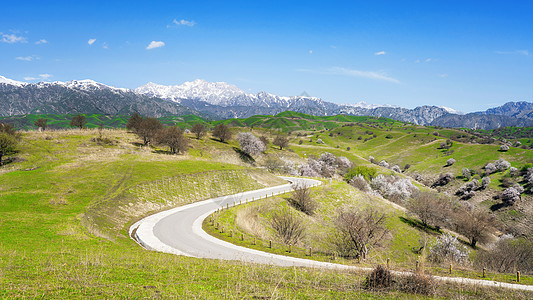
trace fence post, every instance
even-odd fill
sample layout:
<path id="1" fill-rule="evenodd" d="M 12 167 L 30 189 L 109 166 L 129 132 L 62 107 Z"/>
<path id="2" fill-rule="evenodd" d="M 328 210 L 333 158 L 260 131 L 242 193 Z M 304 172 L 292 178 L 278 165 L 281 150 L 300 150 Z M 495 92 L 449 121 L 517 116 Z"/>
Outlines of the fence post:
<path id="1" fill-rule="evenodd" d="M 309 247 L 309 256 L 312 256 L 312 249 L 313 248 Z"/>
<path id="2" fill-rule="evenodd" d="M 387 268 L 390 269 L 390 258 L 387 258 Z"/>
<path id="3" fill-rule="evenodd" d="M 517 271 L 517 282 L 520 282 L 520 271 Z"/>
<path id="4" fill-rule="evenodd" d="M 289 244 L 289 251 L 287 252 L 291 253 L 292 248 L 291 250 L 292 247 L 292 244 Z"/>
<path id="5" fill-rule="evenodd" d="M 482 278 L 485 278 L 486 276 L 486 269 L 484 266 L 483 271 Z"/>
<path id="6" fill-rule="evenodd" d="M 233 234 L 233 230 L 230 230 L 229 235 L 231 238 Z"/>
<path id="7" fill-rule="evenodd" d="M 416 272 L 420 271 L 419 270 L 419 267 L 420 263 L 417 259 L 416 264 Z"/>
<path id="8" fill-rule="evenodd" d="M 256 237 L 254 237 L 253 241 L 253 245 L 256 245 Z"/>
<path id="9" fill-rule="evenodd" d="M 269 240 L 269 247 L 271 250 L 272 246 L 272 242 L 273 241 Z"/>
<path id="10" fill-rule="evenodd" d="M 449 269 L 449 273 L 452 274 L 453 270 L 453 266 L 454 265 L 450 264 Z"/>
<path id="11" fill-rule="evenodd" d="M 241 234 L 241 241 L 244 241 L 244 234 Z"/>

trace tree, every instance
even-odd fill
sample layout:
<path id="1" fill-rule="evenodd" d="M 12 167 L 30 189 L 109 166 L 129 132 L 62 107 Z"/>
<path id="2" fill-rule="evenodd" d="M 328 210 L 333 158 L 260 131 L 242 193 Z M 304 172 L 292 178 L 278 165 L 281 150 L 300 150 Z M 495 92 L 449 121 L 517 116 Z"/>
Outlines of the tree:
<path id="1" fill-rule="evenodd" d="M 9 134 L 5 132 L 0 132 L 0 167 L 2 164 L 2 157 L 14 150 L 14 148 L 17 144 L 18 143 L 17 139 L 14 134 Z"/>
<path id="2" fill-rule="evenodd" d="M 462 234 L 469 239 L 471 246 L 475 248 L 477 243 L 480 242 L 482 243 L 487 242 L 490 238 L 490 230 L 492 229 L 493 217 L 487 213 L 481 210 L 468 207 L 465 205 L 462 213 L 459 213 L 456 219 L 456 223 L 457 231 Z"/>
<path id="3" fill-rule="evenodd" d="M 47 125 L 47 121 L 49 120 L 42 118 L 37 119 L 34 123 L 34 125 L 44 131 L 45 129 L 46 131 Z"/>
<path id="4" fill-rule="evenodd" d="M 241 150 L 245 153 L 251 156 L 253 156 L 260 153 L 265 151 L 265 145 L 254 135 L 250 132 L 240 132 L 237 136 L 237 141 L 239 142 Z"/>
<path id="5" fill-rule="evenodd" d="M 351 256 L 358 258 L 366 259 L 369 249 L 383 239 L 388 232 L 384 226 L 386 219 L 386 215 L 378 212 L 372 209 L 367 209 L 363 211 L 350 210 L 350 209 L 340 211 L 335 220 L 335 225 L 339 234 L 333 242 L 340 253 L 345 256 Z"/>
<path id="6" fill-rule="evenodd" d="M 143 119 L 138 113 L 134 113 L 128 120 L 128 122 L 126 126 L 127 129 L 132 131 L 135 132 L 139 129 L 140 123 L 141 123 Z"/>
<path id="7" fill-rule="evenodd" d="M 451 158 L 447 160 L 446 166 L 453 166 L 451 165 L 455 164 L 456 160 L 452 158 Z"/>
<path id="8" fill-rule="evenodd" d="M 500 197 L 503 203 L 507 206 L 511 206 L 516 202 L 520 200 L 520 192 L 517 188 L 513 187 L 509 187 L 501 193 Z"/>
<path id="9" fill-rule="evenodd" d="M 16 137 L 16 130 L 13 125 L 6 123 L 0 123 L 0 133 L 2 133 L 2 132 Z"/>
<path id="10" fill-rule="evenodd" d="M 276 136 L 273 142 L 273 144 L 280 147 L 280 151 L 281 150 L 284 148 L 288 147 L 289 143 L 289 138 L 285 136 L 277 135 L 279 136 Z"/>
<path id="11" fill-rule="evenodd" d="M 418 191 L 414 193 L 413 198 L 409 200 L 407 207 L 409 211 L 416 215 L 420 220 L 425 228 L 433 226 L 440 231 L 440 227 L 448 225 L 449 221 L 449 217 L 452 213 L 451 204 L 449 200 L 437 193 L 426 191 Z"/>
<path id="12" fill-rule="evenodd" d="M 284 244 L 288 245 L 290 244 L 294 245 L 304 236 L 305 228 L 302 221 L 296 217 L 290 212 L 286 210 L 280 212 L 276 212 L 273 214 L 271 223 L 272 227 L 276 232 Z"/>
<path id="13" fill-rule="evenodd" d="M 170 149 L 170 154 L 176 154 L 181 152 L 185 152 L 188 148 L 188 142 L 187 138 L 183 135 L 183 131 L 179 127 L 175 126 L 169 126 L 171 127 L 166 127 L 158 131 L 157 140 L 158 144 L 167 145 Z"/>
<path id="14" fill-rule="evenodd" d="M 218 123 L 214 128 L 212 135 L 217 138 L 222 142 L 224 142 L 230 139 L 231 139 L 232 135 L 231 131 L 229 127 L 221 123 Z"/>
<path id="15" fill-rule="evenodd" d="M 202 124 L 198 123 L 191 128 L 191 131 L 194 135 L 195 133 L 196 138 L 199 139 L 205 135 L 207 131 L 206 127 Z"/>
<path id="16" fill-rule="evenodd" d="M 500 151 L 505 152 L 509 150 L 510 149 L 508 145 L 501 145 L 500 147 Z"/>
<path id="17" fill-rule="evenodd" d="M 259 138 L 261 142 L 265 145 L 265 152 L 266 150 L 266 149 L 268 146 L 270 142 L 268 138 L 265 136 L 260 136 Z"/>
<path id="18" fill-rule="evenodd" d="M 159 120 L 152 118 L 146 117 L 148 118 L 143 118 L 141 122 L 138 125 L 138 127 L 135 132 L 139 137 L 143 139 L 144 146 L 145 145 L 147 145 L 155 139 L 158 133 L 163 127 Z"/>
<path id="19" fill-rule="evenodd" d="M 312 199 L 311 194 L 309 188 L 305 183 L 301 182 L 296 182 L 291 185 L 294 190 L 290 201 L 295 208 L 303 212 L 308 215 L 312 215 L 317 207 L 316 202 Z"/>
<path id="20" fill-rule="evenodd" d="M 70 122 L 69 126 L 74 127 L 78 127 L 81 129 L 83 129 L 87 122 L 85 116 L 80 114 L 79 114 L 75 116 L 74 116 Z"/>

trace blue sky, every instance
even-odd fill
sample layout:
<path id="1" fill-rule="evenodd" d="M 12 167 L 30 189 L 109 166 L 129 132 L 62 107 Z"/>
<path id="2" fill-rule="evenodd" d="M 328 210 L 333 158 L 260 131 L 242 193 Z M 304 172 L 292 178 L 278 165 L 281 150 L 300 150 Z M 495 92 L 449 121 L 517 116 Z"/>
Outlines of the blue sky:
<path id="1" fill-rule="evenodd" d="M 377 104 L 391 104 L 410 108 L 422 105 L 443 105 L 467 112 L 481 110 L 511 101 L 533 101 L 533 1 L 516 1 L 172 1 L 50 1 L 5 1 L 0 8 L 0 75 L 16 80 L 29 82 L 82 79 L 88 79 L 119 87 L 135 88 L 148 82 L 173 85 L 200 78 L 209 81 L 222 81 L 234 84 L 247 92 L 265 91 L 284 96 L 297 95 L 303 92 L 337 103 L 354 103 L 361 101 Z"/>

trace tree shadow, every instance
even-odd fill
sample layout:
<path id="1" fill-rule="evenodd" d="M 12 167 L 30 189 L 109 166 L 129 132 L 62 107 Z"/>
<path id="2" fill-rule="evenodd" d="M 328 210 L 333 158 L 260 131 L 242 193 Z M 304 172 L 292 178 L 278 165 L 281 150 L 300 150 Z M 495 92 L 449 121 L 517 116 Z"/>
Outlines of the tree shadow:
<path id="1" fill-rule="evenodd" d="M 410 226 L 418 229 L 432 235 L 440 235 L 441 233 L 440 229 L 428 225 L 427 227 L 423 225 L 421 221 L 415 219 L 407 218 L 400 216 L 399 219 L 404 223 Z"/>
<path id="2" fill-rule="evenodd" d="M 137 147 L 141 147 L 145 145 L 144 144 L 140 142 L 132 142 L 131 144 Z"/>
<path id="3" fill-rule="evenodd" d="M 253 157 L 248 154 L 244 152 L 240 149 L 236 147 L 233 147 L 233 150 L 238 154 L 239 154 L 240 159 L 244 162 L 247 163 L 254 165 L 255 165 L 255 161 Z"/>
<path id="4" fill-rule="evenodd" d="M 491 212 L 492 210 L 493 212 L 498 210 L 504 207 L 505 207 L 507 206 L 503 203 L 495 203 L 497 204 L 493 204 L 490 208 Z"/>

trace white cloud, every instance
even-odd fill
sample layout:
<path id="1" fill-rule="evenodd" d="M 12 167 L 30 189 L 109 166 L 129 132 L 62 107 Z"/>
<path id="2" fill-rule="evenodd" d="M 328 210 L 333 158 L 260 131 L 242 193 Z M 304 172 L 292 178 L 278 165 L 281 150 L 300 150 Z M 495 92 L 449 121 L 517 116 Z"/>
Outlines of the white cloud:
<path id="1" fill-rule="evenodd" d="M 145 48 L 148 50 L 157 48 L 165 46 L 165 43 L 161 41 L 151 41 L 149 45 Z"/>
<path id="2" fill-rule="evenodd" d="M 428 58 L 424 61 L 427 63 L 432 61 L 432 58 Z"/>
<path id="3" fill-rule="evenodd" d="M 46 44 L 49 42 L 45 39 L 40 39 L 40 40 L 35 42 L 36 45 L 42 44 Z"/>
<path id="4" fill-rule="evenodd" d="M 49 74 L 41 74 L 37 76 L 39 77 L 33 77 L 27 76 L 29 77 L 24 77 L 24 80 L 28 81 L 43 80 L 47 80 L 51 77 L 53 77 L 53 75 Z"/>
<path id="5" fill-rule="evenodd" d="M 445 78 L 448 77 L 448 74 L 444 73 L 439 75 L 441 78 Z"/>
<path id="6" fill-rule="evenodd" d="M 1 37 L 0 41 L 3 42 L 11 44 L 14 43 L 27 43 L 27 39 L 25 37 L 14 35 L 16 34 L 5 34 L 0 32 L 0 37 Z"/>
<path id="7" fill-rule="evenodd" d="M 529 56 L 529 54 L 528 50 L 517 50 L 513 51 L 495 51 L 496 54 L 503 55 L 518 55 Z"/>
<path id="8" fill-rule="evenodd" d="M 20 56 L 15 58 L 17 60 L 25 61 L 29 61 L 38 60 L 39 58 L 38 56 L 33 55 L 24 57 Z"/>
<path id="9" fill-rule="evenodd" d="M 313 50 L 309 50 L 309 54 L 313 54 Z"/>
<path id="10" fill-rule="evenodd" d="M 195 23 L 197 22 L 190 20 L 192 21 L 190 21 L 183 19 L 180 20 L 174 19 L 170 25 L 167 25 L 167 29 L 168 27 L 177 26 L 186 26 L 191 27 L 197 24 Z"/>
<path id="11" fill-rule="evenodd" d="M 384 55 L 387 53 L 384 51 L 380 51 L 375 53 L 373 54 L 378 56 L 380 55 Z"/>
<path id="12" fill-rule="evenodd" d="M 108 49 L 108 46 L 106 42 L 104 42 L 102 46 L 103 49 Z"/>
<path id="13" fill-rule="evenodd" d="M 89 39 L 87 43 L 90 45 L 95 44 L 93 43 L 97 40 L 95 39 Z"/>
<path id="14" fill-rule="evenodd" d="M 337 75 L 355 77 L 360 77 L 396 83 L 400 83 L 400 81 L 394 78 L 393 78 L 382 72 L 370 71 L 364 71 L 339 67 L 334 67 L 324 70 L 316 70 L 302 69 L 296 70 L 302 72 L 320 74 L 333 75 Z"/>

